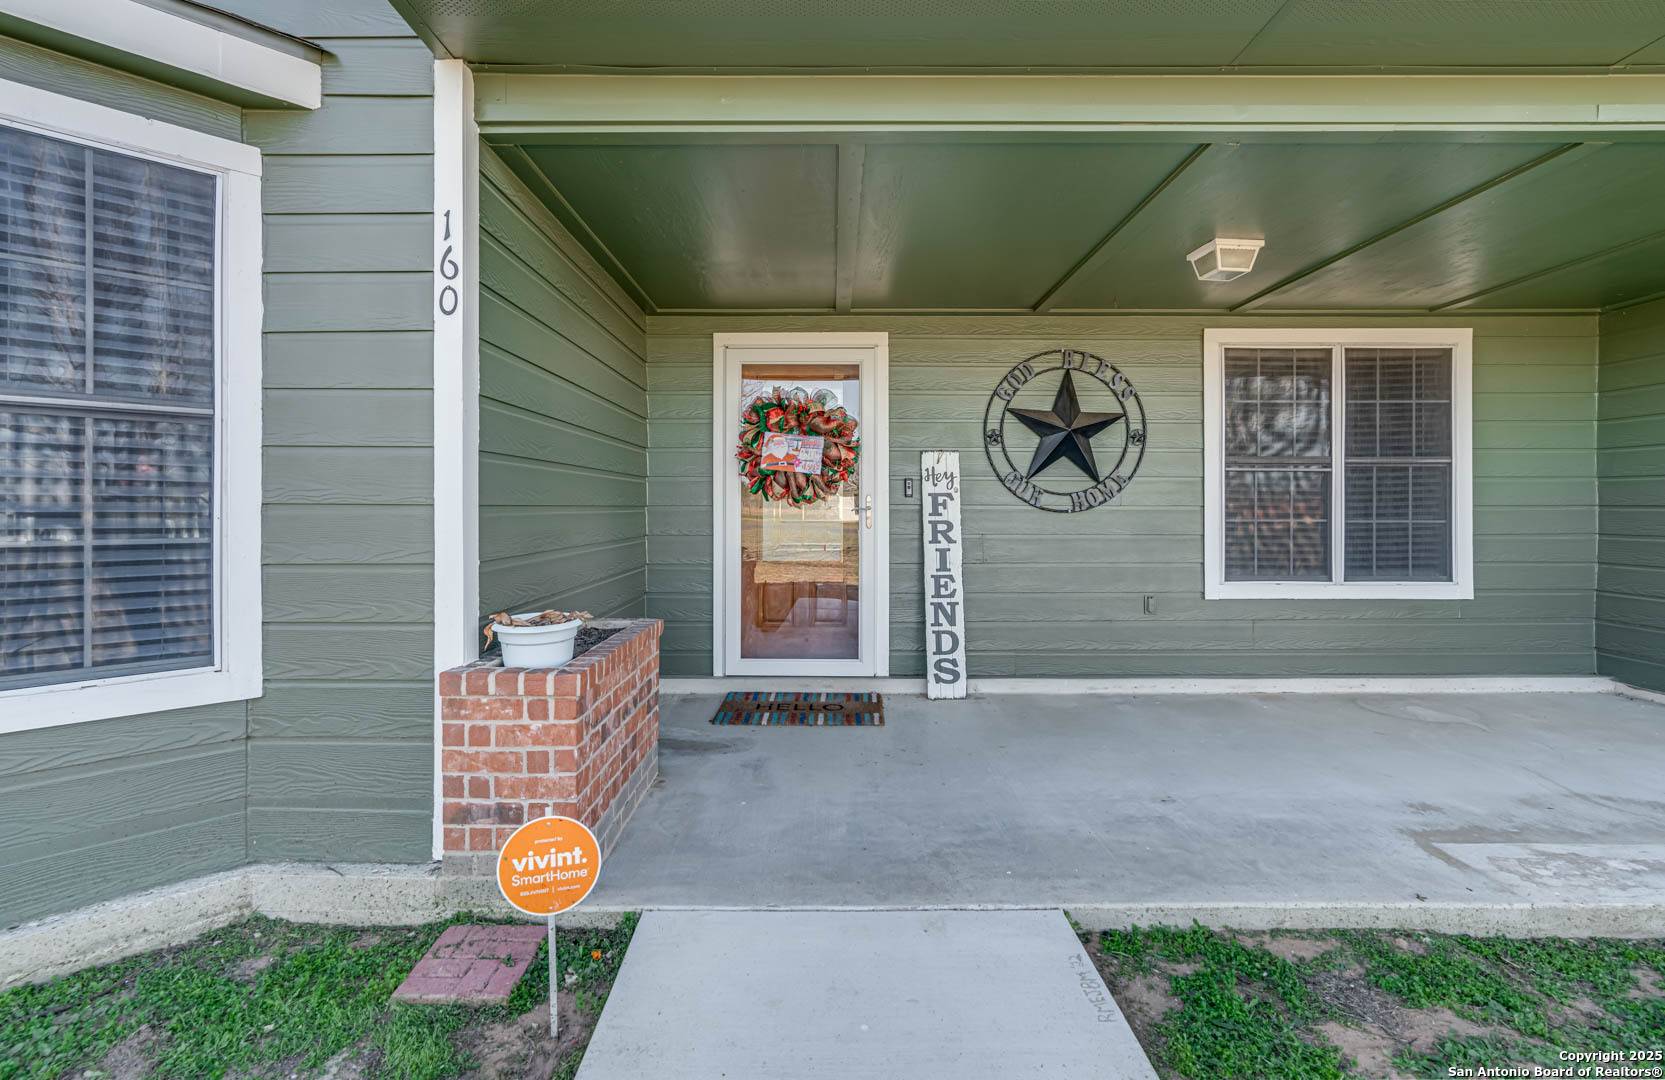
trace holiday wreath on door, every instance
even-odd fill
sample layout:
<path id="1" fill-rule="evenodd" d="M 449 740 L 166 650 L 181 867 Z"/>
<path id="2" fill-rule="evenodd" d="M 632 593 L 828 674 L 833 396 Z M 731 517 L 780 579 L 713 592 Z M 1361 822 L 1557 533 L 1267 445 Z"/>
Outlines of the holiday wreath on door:
<path id="1" fill-rule="evenodd" d="M 755 397 L 742 411 L 736 457 L 749 493 L 759 494 L 766 500 L 808 506 L 838 492 L 856 469 L 860 453 L 857 420 L 828 397 L 813 395 L 803 390 L 777 388 Z"/>

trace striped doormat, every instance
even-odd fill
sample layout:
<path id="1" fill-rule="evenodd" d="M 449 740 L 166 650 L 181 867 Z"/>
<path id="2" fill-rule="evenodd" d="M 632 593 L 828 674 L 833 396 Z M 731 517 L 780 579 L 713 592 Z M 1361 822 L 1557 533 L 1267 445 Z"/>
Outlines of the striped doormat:
<path id="1" fill-rule="evenodd" d="M 712 720 L 713 724 L 739 725 L 826 726 L 882 726 L 884 722 L 882 694 L 859 692 L 736 692 L 728 693 Z"/>

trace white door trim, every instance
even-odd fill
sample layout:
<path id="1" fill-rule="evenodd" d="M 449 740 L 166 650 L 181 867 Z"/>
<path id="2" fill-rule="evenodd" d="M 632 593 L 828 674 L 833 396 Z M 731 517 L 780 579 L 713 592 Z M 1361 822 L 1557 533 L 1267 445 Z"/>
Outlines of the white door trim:
<path id="1" fill-rule="evenodd" d="M 819 676 L 887 677 L 889 672 L 888 334 L 883 332 L 723 333 L 713 334 L 712 619 L 713 676 L 724 677 L 735 664 L 742 673 Z M 731 404 L 738 398 L 740 355 L 730 351 L 762 348 L 800 351 L 818 349 L 867 349 L 871 355 L 863 364 L 862 387 L 861 480 L 863 493 L 872 495 L 875 528 L 863 531 L 862 656 L 858 661 L 780 661 L 771 671 L 759 666 L 772 662 L 744 661 L 730 654 L 729 583 L 739 579 L 738 522 L 730 512 L 739 497 L 732 448 L 736 436 Z M 733 628 L 737 640 L 737 612 Z"/>

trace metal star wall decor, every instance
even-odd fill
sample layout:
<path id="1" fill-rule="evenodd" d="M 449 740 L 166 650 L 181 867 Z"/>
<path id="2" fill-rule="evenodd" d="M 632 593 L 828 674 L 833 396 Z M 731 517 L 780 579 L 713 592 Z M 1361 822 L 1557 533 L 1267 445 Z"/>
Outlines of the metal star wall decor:
<path id="1" fill-rule="evenodd" d="M 1073 462 L 1097 484 L 1101 479 L 1091 445 L 1091 438 L 1126 417 L 1124 413 L 1086 413 L 1081 411 L 1070 371 L 1065 370 L 1050 411 L 1013 407 L 1006 410 L 1040 438 L 1025 474 L 1025 479 L 1032 479 L 1062 457 Z"/>
<path id="2" fill-rule="evenodd" d="M 1034 354 L 1011 368 L 995 387 L 984 413 L 983 440 L 993 474 L 1014 496 L 1035 509 L 1059 513 L 1074 513 L 1112 505 L 1129 484 L 1142 463 L 1147 441 L 1147 419 L 1142 402 L 1124 373 L 1098 356 L 1077 349 L 1061 348 Z M 1122 411 L 1082 412 L 1075 375 L 1097 384 L 1094 393 L 1108 392 Z M 1009 416 L 1039 440 L 1025 466 L 1019 466 L 1007 441 Z M 1060 374 L 1051 409 L 1019 406 L 1016 401 L 1033 382 L 1032 396 L 1046 386 L 1052 373 Z M 1048 469 L 1061 459 L 1069 460 L 1079 469 Z"/>

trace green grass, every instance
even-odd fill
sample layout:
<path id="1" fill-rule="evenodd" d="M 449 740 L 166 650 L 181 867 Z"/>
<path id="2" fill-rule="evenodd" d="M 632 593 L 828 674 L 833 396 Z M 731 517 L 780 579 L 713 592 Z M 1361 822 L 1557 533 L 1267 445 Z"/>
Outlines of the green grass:
<path id="1" fill-rule="evenodd" d="M 394 1005 L 389 996 L 446 925 L 481 919 L 461 917 L 416 928 L 361 929 L 298 925 L 257 918 L 210 934 L 188 945 L 0 993 L 0 1080 L 43 1080 L 70 1075 L 98 1063 L 114 1046 L 146 1027 L 153 1038 L 156 1077 L 218 1077 L 228 1074 L 308 1075 L 339 1053 L 355 1047 L 376 1064 L 373 1074 L 426 1080 L 458 1075 L 473 1063 L 459 1043 L 466 1029 L 508 1021 L 542 1004 L 547 998 L 547 955 L 543 949 L 505 1006 L 483 1007 Z M 579 1008 L 598 1013 L 636 924 L 632 915 L 613 931 L 570 931 L 559 937 L 561 969 L 575 973 Z M 556 1074 L 575 1072 L 577 1053 Z"/>
<path id="2" fill-rule="evenodd" d="M 1168 1067 L 1184 1076 L 1256 1079 L 1274 1076 L 1297 1080 L 1329 1080 L 1345 1075 L 1338 1051 L 1303 1038 L 1303 1026 L 1321 1018 L 1322 1012 L 1294 963 L 1199 926 L 1186 930 L 1156 928 L 1106 932 L 1101 939 L 1102 950 L 1117 959 L 1126 975 L 1152 972 L 1157 961 L 1196 969 L 1170 978 L 1170 991 L 1185 1005 L 1157 1025 Z"/>
<path id="3" fill-rule="evenodd" d="M 1442 1009 L 1484 1028 L 1484 1034 L 1451 1032 L 1420 1054 L 1403 1042 L 1393 1057 L 1393 1066 L 1412 1075 L 1445 1075 L 1451 1066 L 1564 1065 L 1558 1051 L 1622 1051 L 1659 1049 L 1665 1039 L 1665 943 L 1616 940 L 1515 939 L 1357 931 L 1291 935 L 1317 939 L 1334 947 L 1310 960 L 1287 960 L 1221 932 L 1195 926 L 1187 930 L 1157 927 L 1101 934 L 1098 942 L 1113 980 L 1165 975 L 1169 992 L 1179 1003 L 1142 1033 L 1148 1050 L 1164 1075 L 1206 1080 L 1277 1076 L 1304 1080 L 1355 1075 L 1355 1065 L 1326 1040 L 1316 1026 L 1327 1021 L 1356 1025 L 1362 1021 L 1347 1007 L 1329 1004 L 1339 980 L 1372 989 L 1387 1009 L 1373 1021 L 1392 1038 L 1397 1020 L 1417 1015 L 1416 1010 Z M 1659 975 L 1653 991 L 1644 993 L 1636 973 L 1650 969 Z"/>

